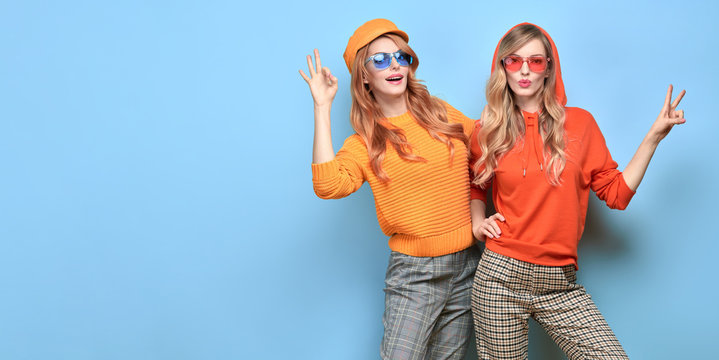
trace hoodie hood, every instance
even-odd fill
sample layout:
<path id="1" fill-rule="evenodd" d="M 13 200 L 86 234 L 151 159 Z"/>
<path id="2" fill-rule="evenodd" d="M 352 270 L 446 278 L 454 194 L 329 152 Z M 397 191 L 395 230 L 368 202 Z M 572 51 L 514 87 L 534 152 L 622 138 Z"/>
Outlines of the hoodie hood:
<path id="1" fill-rule="evenodd" d="M 494 72 L 497 61 L 498 51 L 499 45 L 507 34 L 516 28 L 522 25 L 531 25 L 537 28 L 546 36 L 550 43 L 552 48 L 551 60 L 555 69 L 555 91 L 558 103 L 563 106 L 566 106 L 567 100 L 561 75 L 561 68 L 557 48 L 553 40 L 545 30 L 537 25 L 526 22 L 514 25 L 500 40 L 496 46 L 492 61 L 492 66 L 491 71 Z"/>

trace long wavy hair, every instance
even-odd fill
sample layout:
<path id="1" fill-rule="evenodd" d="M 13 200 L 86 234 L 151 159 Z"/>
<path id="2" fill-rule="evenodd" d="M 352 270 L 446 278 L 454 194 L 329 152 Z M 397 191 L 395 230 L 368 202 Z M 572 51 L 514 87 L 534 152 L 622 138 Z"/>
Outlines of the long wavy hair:
<path id="1" fill-rule="evenodd" d="M 533 39 L 540 39 L 550 60 L 547 69 L 547 74 L 541 96 L 541 109 L 538 121 L 539 129 L 544 145 L 543 167 L 549 182 L 555 186 L 561 184 L 560 177 L 566 163 L 564 120 L 564 107 L 557 101 L 555 89 L 556 79 L 556 70 L 552 56 L 552 47 L 550 42 L 540 29 L 530 24 L 526 24 L 517 27 L 508 33 L 501 41 L 499 45 L 493 71 L 486 86 L 487 110 L 483 116 L 480 130 L 475 140 L 479 142 L 482 154 L 473 166 L 476 175 L 472 182 L 486 189 L 499 161 L 525 134 L 526 129 L 521 111 L 514 99 L 514 94 L 508 85 L 506 73 L 501 60 Z"/>
<path id="2" fill-rule="evenodd" d="M 350 114 L 351 125 L 355 131 L 364 141 L 368 151 L 371 167 L 376 176 L 383 182 L 390 180 L 382 166 L 387 146 L 391 145 L 401 158 L 412 161 L 426 161 L 425 159 L 412 153 L 412 148 L 402 130 L 392 126 L 386 119 L 367 84 L 363 83 L 363 77 L 369 77 L 369 73 L 365 67 L 365 61 L 369 56 L 369 44 L 359 49 L 353 64 L 351 83 L 352 104 Z M 441 100 L 430 95 L 426 85 L 422 84 L 415 76 L 419 61 L 415 53 L 401 37 L 394 34 L 389 33 L 381 36 L 389 38 L 402 50 L 412 56 L 414 60 L 410 66 L 407 78 L 407 88 L 405 92 L 405 99 L 409 111 L 421 126 L 426 129 L 433 138 L 447 145 L 450 151 L 449 159 L 450 164 L 454 156 L 454 145 L 450 139 L 458 139 L 466 144 L 468 140 L 463 130 L 463 126 L 458 123 L 448 124 L 446 109 Z"/>

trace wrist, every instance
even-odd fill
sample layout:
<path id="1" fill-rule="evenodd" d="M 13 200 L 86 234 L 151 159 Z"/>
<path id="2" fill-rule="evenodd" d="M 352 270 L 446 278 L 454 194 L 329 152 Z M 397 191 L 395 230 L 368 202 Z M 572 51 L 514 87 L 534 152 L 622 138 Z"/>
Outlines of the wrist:
<path id="1" fill-rule="evenodd" d="M 327 111 L 331 110 L 331 104 L 332 106 L 331 100 L 330 102 L 324 103 L 319 103 L 315 102 L 314 105 L 315 112 L 316 111 Z"/>
<path id="2" fill-rule="evenodd" d="M 662 138 L 661 134 L 657 134 L 655 133 L 651 132 L 647 134 L 643 140 L 644 145 L 656 148 L 660 142 Z"/>

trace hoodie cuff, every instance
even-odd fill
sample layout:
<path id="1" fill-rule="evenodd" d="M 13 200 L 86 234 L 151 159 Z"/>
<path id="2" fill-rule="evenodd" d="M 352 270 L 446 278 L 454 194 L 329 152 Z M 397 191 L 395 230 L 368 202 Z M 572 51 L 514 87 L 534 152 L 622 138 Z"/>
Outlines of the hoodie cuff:
<path id="1" fill-rule="evenodd" d="M 628 205 L 631 200 L 636 193 L 636 192 L 629 188 L 624 178 L 623 174 L 620 174 L 619 179 L 619 186 L 617 187 L 618 195 L 617 200 L 618 198 L 618 204 L 620 209 L 625 209 Z"/>
<path id="2" fill-rule="evenodd" d="M 470 196 L 471 200 L 482 200 L 486 205 L 487 201 L 487 190 L 475 185 L 471 185 L 470 188 Z"/>

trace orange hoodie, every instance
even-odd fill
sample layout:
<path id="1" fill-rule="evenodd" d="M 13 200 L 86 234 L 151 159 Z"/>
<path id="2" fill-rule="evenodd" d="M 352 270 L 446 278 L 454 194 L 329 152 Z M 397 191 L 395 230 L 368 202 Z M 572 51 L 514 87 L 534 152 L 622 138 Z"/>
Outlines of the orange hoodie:
<path id="1" fill-rule="evenodd" d="M 491 180 L 492 196 L 496 211 L 505 217 L 505 222 L 498 222 L 501 232 L 500 237 L 486 240 L 486 247 L 497 253 L 531 263 L 550 266 L 577 265 L 577 246 L 583 232 L 590 188 L 611 208 L 625 209 L 634 193 L 626 184 L 607 148 L 603 135 L 591 114 L 583 109 L 565 106 L 565 139 L 566 165 L 560 177 L 562 185 L 554 186 L 549 183 L 542 165 L 544 144 L 538 128 L 538 114 L 522 112 L 525 120 L 525 138 L 518 140 L 512 149 L 500 158 Z M 552 60 L 556 69 L 556 94 L 559 105 L 567 105 L 557 49 L 550 36 L 542 29 L 538 27 L 549 40 L 552 46 Z M 482 122 L 478 121 L 471 139 L 471 165 L 482 154 L 476 137 Z M 487 202 L 487 191 L 472 185 L 471 198 Z M 492 72 L 497 58 L 498 45 L 494 54 Z"/>

